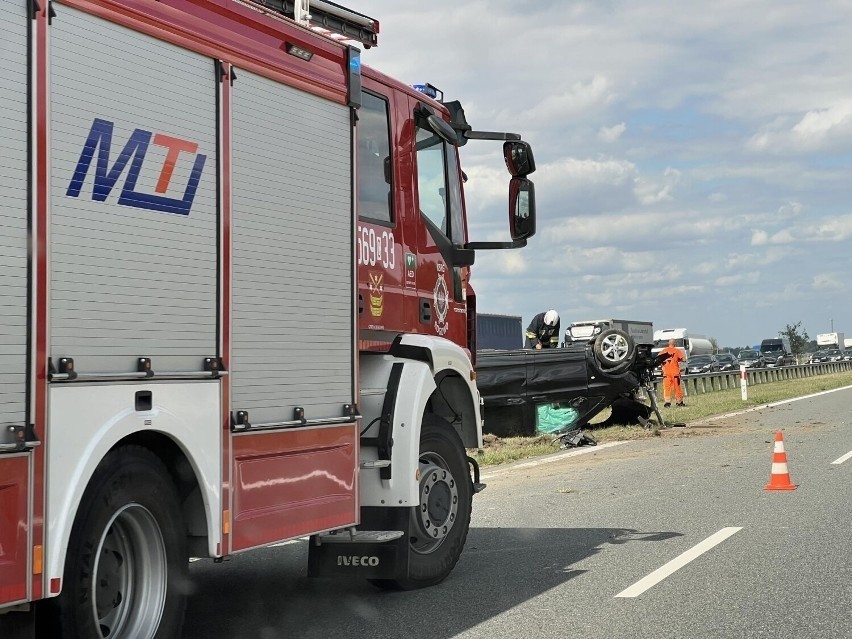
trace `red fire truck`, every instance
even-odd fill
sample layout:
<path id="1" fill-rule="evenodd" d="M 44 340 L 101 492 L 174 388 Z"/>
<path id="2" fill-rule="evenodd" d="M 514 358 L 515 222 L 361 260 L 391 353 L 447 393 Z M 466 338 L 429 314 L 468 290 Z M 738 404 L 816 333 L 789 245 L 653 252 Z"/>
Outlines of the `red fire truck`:
<path id="1" fill-rule="evenodd" d="M 0 637 L 31 633 L 34 627 L 51 637 L 136 639 L 180 636 L 189 557 L 221 558 L 284 540 L 308 537 L 310 575 L 359 575 L 383 587 L 415 588 L 438 583 L 452 571 L 466 542 L 473 494 L 483 487 L 465 449 L 481 445 L 480 407 L 472 360 L 475 349 L 475 297 L 469 281 L 475 250 L 521 247 L 535 231 L 532 151 L 516 134 L 472 131 L 458 102 L 448 102 L 429 84 L 414 89 L 360 64 L 360 48 L 377 45 L 377 21 L 329 2 L 266 0 L 0 0 L 0 531 Z M 469 242 L 457 148 L 471 139 L 499 140 L 509 172 L 509 232 L 507 242 Z"/>

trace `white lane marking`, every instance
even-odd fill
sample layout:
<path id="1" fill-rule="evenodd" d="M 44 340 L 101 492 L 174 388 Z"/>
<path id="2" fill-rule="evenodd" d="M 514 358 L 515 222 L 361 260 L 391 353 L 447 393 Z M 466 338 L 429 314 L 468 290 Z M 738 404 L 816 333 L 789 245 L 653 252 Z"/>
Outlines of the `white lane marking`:
<path id="1" fill-rule="evenodd" d="M 830 463 L 838 465 L 843 463 L 849 459 L 852 458 L 852 451 L 850 451 L 836 460 Z"/>
<path id="2" fill-rule="evenodd" d="M 694 422 L 690 422 L 690 426 L 694 426 L 744 414 L 773 407 L 808 399 L 844 390 L 852 389 L 852 386 L 844 386 L 839 388 L 823 391 L 803 396 L 761 405 L 737 411 L 709 417 L 702 420 L 697 420 Z"/>
<path id="3" fill-rule="evenodd" d="M 636 597 L 652 587 L 690 562 L 742 529 L 742 527 L 726 527 L 717 532 L 648 575 L 616 595 L 614 597 Z"/>
<path id="4" fill-rule="evenodd" d="M 533 467 L 562 460 L 562 459 L 589 453 L 627 443 L 626 441 L 615 441 L 592 446 L 584 447 L 562 453 L 557 453 L 547 457 L 533 461 L 512 465 L 494 472 L 483 475 L 481 475 L 480 480 L 492 478 L 509 471 Z"/>

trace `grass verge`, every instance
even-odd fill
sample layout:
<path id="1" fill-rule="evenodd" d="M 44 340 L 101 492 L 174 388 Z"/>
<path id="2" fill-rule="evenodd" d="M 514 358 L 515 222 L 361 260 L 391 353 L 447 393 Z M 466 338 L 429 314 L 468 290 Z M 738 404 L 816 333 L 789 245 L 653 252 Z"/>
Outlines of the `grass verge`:
<path id="1" fill-rule="evenodd" d="M 686 422 L 688 426 L 692 423 L 711 417 L 846 386 L 852 385 L 852 371 L 795 380 L 789 380 L 753 385 L 748 388 L 748 400 L 742 401 L 740 389 L 736 389 L 689 395 L 685 407 L 660 408 L 662 414 L 667 423 L 676 422 Z M 560 445 L 553 437 L 546 435 L 527 437 L 499 437 L 486 433 L 483 448 L 469 451 L 481 466 L 490 466 L 539 456 L 559 451 Z M 593 422 L 589 428 L 594 438 L 599 442 L 633 440 L 660 435 L 659 429 L 646 429 L 639 426 L 615 426 L 597 429 Z M 596 418 L 597 423 L 604 421 L 608 415 L 606 411 Z"/>

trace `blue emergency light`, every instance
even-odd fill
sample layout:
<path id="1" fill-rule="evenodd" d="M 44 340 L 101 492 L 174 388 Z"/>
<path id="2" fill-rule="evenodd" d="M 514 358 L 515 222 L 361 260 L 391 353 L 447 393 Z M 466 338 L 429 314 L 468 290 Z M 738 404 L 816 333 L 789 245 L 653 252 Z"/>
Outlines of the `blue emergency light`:
<path id="1" fill-rule="evenodd" d="M 415 90 L 424 94 L 433 99 L 437 99 L 437 95 L 439 91 L 436 87 L 428 83 L 423 84 L 416 84 L 412 86 Z"/>

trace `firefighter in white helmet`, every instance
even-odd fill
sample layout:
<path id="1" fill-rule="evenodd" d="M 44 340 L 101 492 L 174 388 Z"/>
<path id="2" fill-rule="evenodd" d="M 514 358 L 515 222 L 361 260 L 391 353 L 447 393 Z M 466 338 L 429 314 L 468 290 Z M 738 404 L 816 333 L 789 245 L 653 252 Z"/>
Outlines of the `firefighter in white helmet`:
<path id="1" fill-rule="evenodd" d="M 560 335 L 560 319 L 556 310 L 550 310 L 537 314 L 532 320 L 526 331 L 526 347 L 535 349 L 550 348 L 554 348 L 558 346 Z"/>

